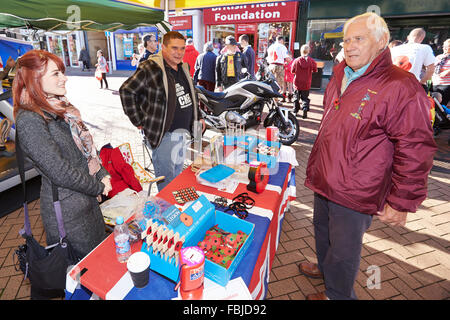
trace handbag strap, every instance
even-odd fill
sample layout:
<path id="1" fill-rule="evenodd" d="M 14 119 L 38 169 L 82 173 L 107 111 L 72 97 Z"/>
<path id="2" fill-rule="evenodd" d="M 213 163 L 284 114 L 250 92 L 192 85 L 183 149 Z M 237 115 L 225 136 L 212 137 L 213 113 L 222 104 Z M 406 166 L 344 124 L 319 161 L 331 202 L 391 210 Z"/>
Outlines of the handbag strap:
<path id="1" fill-rule="evenodd" d="M 24 233 L 28 236 L 32 236 L 31 228 L 28 209 L 28 205 L 24 165 L 24 156 L 23 151 L 20 145 L 19 136 L 16 129 L 15 141 L 16 151 L 16 157 L 18 165 L 19 172 L 22 184 L 23 194 L 24 218 L 24 229 L 20 230 L 19 234 L 23 235 Z M 64 239 L 66 236 L 62 215 L 61 207 L 58 194 L 58 190 L 56 186 L 52 183 L 52 193 L 55 212 L 57 221 L 60 240 Z"/>
<path id="2" fill-rule="evenodd" d="M 23 197 L 24 217 L 24 229 L 20 230 L 19 234 L 23 235 L 24 233 L 29 236 L 32 236 L 31 227 L 29 218 L 28 207 L 26 187 L 25 178 L 24 161 L 24 157 L 23 152 L 20 146 L 19 137 L 16 130 L 15 140 L 16 158 L 19 172 L 22 184 Z"/>

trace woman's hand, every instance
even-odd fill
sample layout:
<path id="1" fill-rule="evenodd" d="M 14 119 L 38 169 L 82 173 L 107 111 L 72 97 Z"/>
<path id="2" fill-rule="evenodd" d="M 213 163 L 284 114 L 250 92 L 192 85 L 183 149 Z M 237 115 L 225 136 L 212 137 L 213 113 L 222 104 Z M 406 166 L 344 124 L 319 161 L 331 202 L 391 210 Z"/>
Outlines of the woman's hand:
<path id="1" fill-rule="evenodd" d="M 102 193 L 103 195 L 107 196 L 110 191 L 112 190 L 111 181 L 110 182 L 111 177 L 108 175 L 109 176 L 105 176 L 101 181 L 105 186 L 105 187 Z"/>

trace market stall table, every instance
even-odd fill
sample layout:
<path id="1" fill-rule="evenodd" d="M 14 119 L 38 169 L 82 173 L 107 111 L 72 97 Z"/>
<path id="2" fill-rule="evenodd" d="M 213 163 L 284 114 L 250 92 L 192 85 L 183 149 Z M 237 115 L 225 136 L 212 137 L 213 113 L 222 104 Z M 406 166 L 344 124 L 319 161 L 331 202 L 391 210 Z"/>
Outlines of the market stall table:
<path id="1" fill-rule="evenodd" d="M 263 193 L 258 194 L 249 192 L 244 183 L 239 183 L 233 194 L 224 192 L 198 183 L 195 174 L 190 167 L 186 169 L 160 192 L 156 195 L 171 203 L 176 204 L 172 192 L 192 185 L 199 194 L 203 194 L 212 202 L 216 196 L 221 196 L 230 200 L 242 192 L 248 192 L 255 201 L 255 206 L 249 210 L 249 215 L 245 220 L 255 224 L 255 237 L 245 256 L 233 275 L 232 279 L 242 278 L 253 299 L 264 299 L 267 291 L 268 278 L 279 240 L 284 213 L 289 201 L 295 198 L 295 173 L 293 165 L 297 165 L 296 161 L 292 162 L 279 162 L 277 170 L 273 170 L 266 189 Z M 177 298 L 178 294 L 174 289 L 176 284 L 151 270 L 149 284 L 144 288 L 138 289 L 133 286 L 131 278 L 126 268 L 126 264 L 119 263 L 116 258 L 113 234 L 111 234 L 68 273 L 66 287 L 66 299 L 89 299 L 97 297 L 101 299 L 126 299 L 137 300 L 142 299 L 149 300 L 156 299 L 160 300 Z M 142 240 L 132 245 L 132 252 L 140 251 L 142 244 Z M 292 159 L 292 154 L 288 157 L 281 156 L 279 160 Z M 287 154 L 294 152 L 295 159 L 295 151 L 289 147 Z M 205 279 L 205 293 L 206 291 L 206 283 L 213 283 Z M 208 295 L 203 297 L 208 300 Z"/>

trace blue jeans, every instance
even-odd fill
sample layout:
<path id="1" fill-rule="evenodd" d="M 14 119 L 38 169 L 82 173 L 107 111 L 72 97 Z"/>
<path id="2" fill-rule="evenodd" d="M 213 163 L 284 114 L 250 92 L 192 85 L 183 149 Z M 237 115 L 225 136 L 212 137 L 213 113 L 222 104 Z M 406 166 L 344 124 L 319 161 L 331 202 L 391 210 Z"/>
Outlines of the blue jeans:
<path id="1" fill-rule="evenodd" d="M 160 144 L 157 148 L 153 148 L 149 147 L 152 151 L 153 166 L 155 171 L 155 177 L 165 176 L 164 180 L 156 183 L 159 191 L 160 191 L 176 177 L 182 172 L 184 162 L 186 153 L 186 143 L 185 134 L 180 132 L 166 132 Z"/>
<path id="2" fill-rule="evenodd" d="M 361 256 L 362 242 L 363 235 L 370 225 L 372 220 L 372 216 L 367 214 L 361 213 L 339 205 L 316 193 L 314 199 L 314 209 L 313 222 L 315 235 L 316 251 L 318 262 L 318 268 L 323 273 L 326 289 L 325 293 L 329 299 L 344 300 L 353 300 L 357 299 L 353 286 L 359 270 Z"/>

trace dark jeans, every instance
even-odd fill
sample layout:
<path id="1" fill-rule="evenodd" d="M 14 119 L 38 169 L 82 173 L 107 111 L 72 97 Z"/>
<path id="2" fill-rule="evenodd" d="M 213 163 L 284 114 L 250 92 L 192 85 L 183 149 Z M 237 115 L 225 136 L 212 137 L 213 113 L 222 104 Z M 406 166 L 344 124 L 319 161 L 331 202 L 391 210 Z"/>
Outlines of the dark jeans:
<path id="1" fill-rule="evenodd" d="M 372 216 L 355 211 L 342 206 L 335 203 L 322 196 L 315 193 L 313 222 L 315 235 L 316 250 L 319 270 L 324 274 L 325 285 L 327 298 L 341 300 L 348 300 L 357 299 L 353 286 L 359 270 L 361 256 L 362 240 L 364 234 L 371 224 Z"/>
<path id="2" fill-rule="evenodd" d="M 214 92 L 215 88 L 215 82 L 212 82 L 204 80 L 198 80 L 198 85 L 203 86 L 206 90 Z M 208 112 L 208 110 L 204 104 L 204 103 L 200 101 L 199 103 L 201 108 L 206 112 Z"/>
<path id="3" fill-rule="evenodd" d="M 300 109 L 300 101 L 302 101 L 302 106 L 306 106 L 309 111 L 310 100 L 309 97 L 309 90 L 295 90 L 294 95 L 294 112 L 297 113 Z"/>

